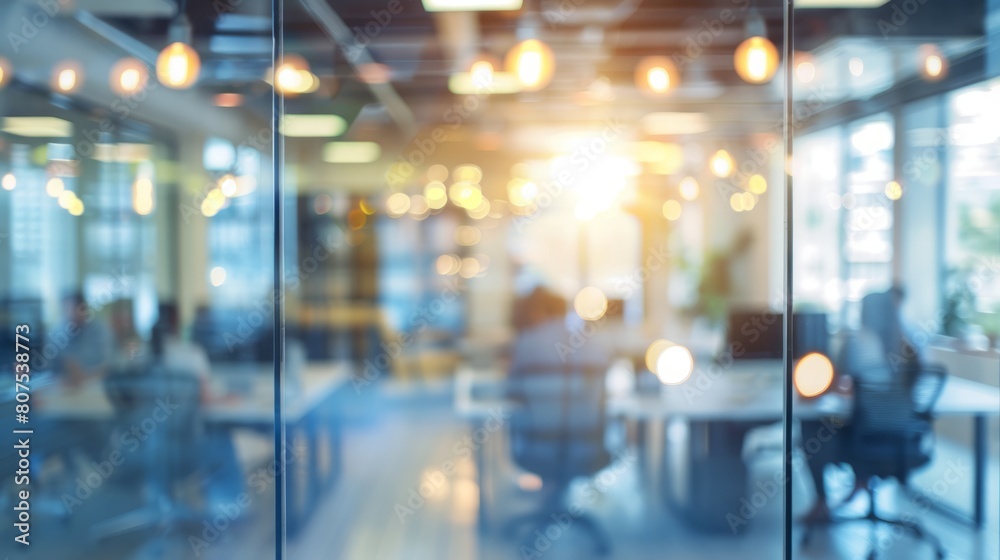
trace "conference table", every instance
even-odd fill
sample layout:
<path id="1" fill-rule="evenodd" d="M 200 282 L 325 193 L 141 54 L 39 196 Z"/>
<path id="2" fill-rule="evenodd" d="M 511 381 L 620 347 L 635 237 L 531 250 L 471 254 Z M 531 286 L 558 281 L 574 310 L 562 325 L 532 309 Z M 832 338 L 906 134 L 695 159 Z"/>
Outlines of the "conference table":
<path id="1" fill-rule="evenodd" d="M 273 444 L 266 458 L 269 475 L 274 475 L 274 469 L 281 469 L 285 478 L 286 528 L 290 536 L 301 530 L 302 523 L 315 510 L 322 495 L 331 488 L 339 474 L 341 459 L 341 436 L 338 422 L 334 416 L 334 396 L 350 379 L 350 364 L 346 362 L 312 362 L 304 366 L 300 374 L 291 376 L 286 382 L 285 397 L 282 403 L 282 415 L 286 431 L 285 462 L 273 453 Z M 228 364 L 213 364 L 209 382 L 211 398 L 201 406 L 201 420 L 207 428 L 230 431 L 249 430 L 272 438 L 275 427 L 275 402 L 273 364 L 232 363 Z M 112 420 L 114 411 L 101 381 L 94 381 L 76 388 L 55 384 L 39 390 L 37 396 L 37 412 L 39 417 L 54 421 L 102 423 Z"/>
<path id="2" fill-rule="evenodd" d="M 704 445 L 705 439 L 720 435 L 719 426 L 742 426 L 723 445 L 726 459 L 741 463 L 742 439 L 750 429 L 780 422 L 785 418 L 783 363 L 776 360 L 733 362 L 726 367 L 710 367 L 701 362 L 687 381 L 678 385 L 656 387 L 655 391 L 625 391 L 607 396 L 606 411 L 608 417 L 633 421 L 643 427 L 655 422 L 663 426 L 675 419 L 705 428 L 699 435 Z M 938 417 L 967 417 L 971 419 L 973 430 L 973 502 L 971 512 L 962 512 L 938 500 L 929 500 L 935 509 L 979 528 L 984 524 L 986 498 L 986 474 L 988 459 L 988 418 L 1000 415 L 1000 388 L 951 375 L 948 379 L 933 412 Z M 499 406 L 514 407 L 502 397 L 503 372 L 495 369 L 465 370 L 457 372 L 454 410 L 462 417 L 474 421 L 485 419 L 489 412 Z M 796 420 L 818 420 L 824 418 L 849 419 L 853 400 L 850 395 L 832 391 L 815 398 L 805 399 L 796 395 L 790 417 Z"/>

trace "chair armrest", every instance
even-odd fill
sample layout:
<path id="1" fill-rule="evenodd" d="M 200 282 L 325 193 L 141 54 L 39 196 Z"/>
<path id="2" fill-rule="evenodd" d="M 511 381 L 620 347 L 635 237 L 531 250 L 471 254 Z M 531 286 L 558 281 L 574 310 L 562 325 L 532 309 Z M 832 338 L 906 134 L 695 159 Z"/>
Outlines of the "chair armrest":
<path id="1" fill-rule="evenodd" d="M 920 417 L 928 420 L 932 419 L 935 407 L 942 394 L 948 376 L 947 369 L 942 364 L 927 364 L 920 367 L 916 372 L 916 378 L 914 382 L 914 399 L 915 411 Z"/>

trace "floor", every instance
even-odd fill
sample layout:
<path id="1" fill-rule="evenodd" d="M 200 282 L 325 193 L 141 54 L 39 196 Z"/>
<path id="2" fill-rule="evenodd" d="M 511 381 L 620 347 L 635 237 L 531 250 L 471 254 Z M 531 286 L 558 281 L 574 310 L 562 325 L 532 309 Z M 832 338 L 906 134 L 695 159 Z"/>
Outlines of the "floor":
<path id="1" fill-rule="evenodd" d="M 542 524 L 533 538 L 509 538 L 501 529 L 507 519 L 532 509 L 540 498 L 536 480 L 517 471 L 505 458 L 504 431 L 488 433 L 485 440 L 492 478 L 487 491 L 492 528 L 484 533 L 477 531 L 478 489 L 475 463 L 466 439 L 472 428 L 453 416 L 446 386 L 417 392 L 384 386 L 344 402 L 346 456 L 342 478 L 330 496 L 325 497 L 303 532 L 287 544 L 287 560 L 341 559 L 358 560 L 487 560 L 543 558 L 549 560 L 598 558 L 585 531 L 569 516 L 568 530 Z M 583 505 L 609 534 L 614 546 L 609 558 L 636 559 L 779 559 L 782 545 L 781 499 L 767 499 L 740 536 L 696 532 L 663 506 L 659 492 L 648 483 L 643 463 L 626 454 L 590 483 L 575 487 L 569 502 Z M 240 518 L 215 535 L 196 524 L 186 525 L 170 536 L 145 545 L 149 532 L 96 544 L 85 534 L 90 521 L 106 514 L 104 503 L 116 503 L 114 496 L 88 502 L 68 523 L 37 515 L 30 555 L 12 547 L 6 534 L 0 552 L 5 558 L 88 559 L 227 559 L 266 560 L 274 557 L 273 496 L 268 488 Z M 928 529 L 943 539 L 951 560 L 998 560 L 1000 469 L 994 456 L 989 473 L 988 529 L 978 533 L 930 511 L 919 514 Z M 794 557 L 808 560 L 862 559 L 874 537 L 867 523 L 852 523 L 816 532 L 808 547 L 797 547 Z M 957 479 L 946 471 L 972 459 L 961 450 L 940 441 L 935 463 L 916 483 L 923 488 L 939 491 L 937 499 L 968 505 L 971 481 L 964 474 Z M 935 558 L 930 547 L 881 528 L 875 536 L 882 558 L 916 560 Z M 921 508 L 889 488 L 879 498 L 886 512 L 921 512 Z M 753 471 L 759 478 L 775 471 L 780 457 L 756 461 Z M 850 487 L 850 474 L 831 471 L 827 477 L 833 487 Z M 796 493 L 794 512 L 808 507 L 808 491 Z M 862 511 L 866 505 L 863 497 L 850 503 L 845 511 Z"/>

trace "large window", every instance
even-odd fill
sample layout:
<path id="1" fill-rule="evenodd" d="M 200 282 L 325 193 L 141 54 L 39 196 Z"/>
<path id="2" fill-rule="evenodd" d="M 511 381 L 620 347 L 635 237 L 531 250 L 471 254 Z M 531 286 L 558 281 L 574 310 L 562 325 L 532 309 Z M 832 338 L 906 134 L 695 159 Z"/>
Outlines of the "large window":
<path id="1" fill-rule="evenodd" d="M 948 169 L 945 226 L 946 307 L 954 307 L 972 334 L 1000 334 L 1000 274 L 997 269 L 1000 258 L 1000 79 L 955 92 L 949 99 L 950 119 L 948 134 L 951 148 Z"/>

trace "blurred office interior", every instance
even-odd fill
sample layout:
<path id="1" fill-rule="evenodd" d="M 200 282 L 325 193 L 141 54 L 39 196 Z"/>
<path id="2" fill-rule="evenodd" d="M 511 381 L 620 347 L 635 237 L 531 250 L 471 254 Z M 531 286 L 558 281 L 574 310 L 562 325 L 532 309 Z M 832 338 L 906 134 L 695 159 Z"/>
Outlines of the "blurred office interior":
<path id="1" fill-rule="evenodd" d="M 729 0 L 9 0 L 0 7 L 0 328 L 5 428 L 0 493 L 3 557 L 59 559 L 654 559 L 1000 559 L 1000 0 Z M 28 458 L 17 445 L 24 428 L 31 428 Z"/>

